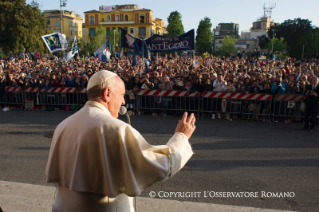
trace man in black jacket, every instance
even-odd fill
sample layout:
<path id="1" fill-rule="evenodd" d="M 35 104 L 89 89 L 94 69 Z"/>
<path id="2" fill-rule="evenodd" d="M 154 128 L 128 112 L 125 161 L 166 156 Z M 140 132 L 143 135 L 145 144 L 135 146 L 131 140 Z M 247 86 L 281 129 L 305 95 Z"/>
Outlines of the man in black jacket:
<path id="1" fill-rule="evenodd" d="M 305 93 L 307 97 L 306 99 L 305 118 L 305 124 L 303 129 L 306 130 L 309 128 L 309 116 L 311 116 L 311 125 L 309 131 L 310 132 L 312 132 L 314 129 L 316 122 L 317 111 L 318 107 L 319 95 L 319 90 L 318 79 L 315 77 L 314 77 L 311 82 L 311 84 L 306 87 L 306 89 Z"/>

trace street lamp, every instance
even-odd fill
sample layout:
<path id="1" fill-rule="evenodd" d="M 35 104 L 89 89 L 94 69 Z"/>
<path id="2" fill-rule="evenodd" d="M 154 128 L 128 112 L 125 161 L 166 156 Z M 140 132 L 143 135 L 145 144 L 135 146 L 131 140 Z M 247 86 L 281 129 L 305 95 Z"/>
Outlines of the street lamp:
<path id="1" fill-rule="evenodd" d="M 275 54 L 273 52 L 274 38 L 274 29 L 272 30 L 273 34 L 272 45 L 272 54 Z"/>
<path id="2" fill-rule="evenodd" d="M 60 19 L 61 23 L 61 34 L 63 34 L 62 19 L 62 7 L 66 7 L 66 4 L 67 0 L 60 0 L 60 7 L 61 21 Z"/>
<path id="3" fill-rule="evenodd" d="M 114 56 L 115 54 L 115 29 L 113 30 L 114 32 Z"/>

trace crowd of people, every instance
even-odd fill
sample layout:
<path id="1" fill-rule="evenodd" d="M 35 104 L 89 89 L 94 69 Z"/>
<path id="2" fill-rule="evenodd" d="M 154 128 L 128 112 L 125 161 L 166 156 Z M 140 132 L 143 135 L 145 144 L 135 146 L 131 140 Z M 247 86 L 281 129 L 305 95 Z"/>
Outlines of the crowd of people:
<path id="1" fill-rule="evenodd" d="M 317 57 L 310 60 L 305 59 L 300 61 L 293 58 L 286 58 L 282 60 L 276 60 L 272 58 L 266 58 L 262 57 L 262 52 L 255 50 L 252 54 L 248 55 L 239 51 L 237 55 L 220 57 L 210 55 L 206 53 L 200 56 L 179 56 L 175 54 L 170 54 L 156 57 L 155 61 L 151 62 L 146 66 L 143 60 L 139 59 L 135 67 L 132 66 L 133 62 L 131 56 L 113 57 L 106 63 L 101 62 L 95 57 L 80 57 L 79 55 L 67 62 L 61 58 L 54 56 L 50 58 L 46 55 L 39 58 L 38 55 L 32 60 L 27 57 L 21 58 L 18 53 L 16 57 L 2 58 L 0 61 L 1 72 L 0 79 L 0 90 L 3 95 L 5 86 L 22 87 L 22 88 L 33 87 L 48 89 L 56 87 L 74 87 L 78 89 L 86 88 L 89 78 L 96 72 L 102 70 L 109 70 L 118 74 L 123 80 L 125 84 L 127 94 L 127 107 L 131 109 L 133 101 L 131 97 L 138 89 L 151 90 L 155 89 L 170 90 L 183 90 L 191 93 L 196 91 L 201 92 L 205 91 L 228 92 L 247 93 L 245 94 L 257 93 L 270 94 L 274 96 L 279 93 L 294 94 L 301 94 L 305 95 L 306 87 L 311 84 L 313 80 L 319 78 L 319 63 Z"/>

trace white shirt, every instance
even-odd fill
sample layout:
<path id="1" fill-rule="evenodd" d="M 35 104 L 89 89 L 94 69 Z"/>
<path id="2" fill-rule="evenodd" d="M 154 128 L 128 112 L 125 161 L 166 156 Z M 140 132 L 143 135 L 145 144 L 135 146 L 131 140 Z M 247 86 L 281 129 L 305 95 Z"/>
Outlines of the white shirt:
<path id="1" fill-rule="evenodd" d="M 212 90 L 215 92 L 220 92 L 224 91 L 227 84 L 225 83 L 227 82 L 220 82 L 222 81 L 218 82 L 217 83 L 217 78 L 215 81 L 214 79 L 213 85 L 214 89 Z"/>

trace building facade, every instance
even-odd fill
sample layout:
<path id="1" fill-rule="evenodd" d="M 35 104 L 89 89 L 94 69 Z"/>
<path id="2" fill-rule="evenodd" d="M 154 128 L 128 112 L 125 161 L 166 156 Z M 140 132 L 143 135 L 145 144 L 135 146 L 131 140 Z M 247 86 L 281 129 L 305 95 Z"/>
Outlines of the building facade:
<path id="1" fill-rule="evenodd" d="M 99 26 L 103 27 L 106 33 L 106 39 L 109 38 L 111 30 L 115 30 L 119 31 L 121 27 L 122 28 L 127 30 L 128 32 L 136 37 L 145 38 L 149 37 L 155 34 L 163 35 L 165 32 L 165 28 L 163 20 L 158 18 L 153 18 L 153 11 L 149 9 L 139 9 L 137 5 L 118 5 L 114 6 L 100 6 L 99 11 L 95 10 L 88 11 L 84 12 L 85 16 L 85 21 L 84 26 L 85 32 L 85 36 L 84 40 L 88 43 L 95 35 Z"/>
<path id="2" fill-rule="evenodd" d="M 71 11 L 62 10 L 62 27 L 61 24 L 61 15 L 60 10 L 44 10 L 43 13 L 47 20 L 47 27 L 45 27 L 53 33 L 58 32 L 66 35 L 67 41 L 72 42 L 75 35 L 76 35 L 77 39 L 82 38 L 82 25 L 84 20 L 81 16 L 76 14 L 73 11 L 69 12 Z"/>
<path id="3" fill-rule="evenodd" d="M 249 32 L 241 32 L 241 38 L 246 39 L 258 39 L 260 36 L 265 35 L 267 36 L 267 32 L 268 30 L 274 23 L 271 19 L 271 17 L 263 17 L 258 19 L 256 20 L 258 21 L 253 22 Z"/>
<path id="4" fill-rule="evenodd" d="M 239 36 L 239 24 L 233 23 L 221 23 L 214 29 L 213 30 L 213 42 L 212 40 L 213 51 L 217 51 L 218 47 L 221 47 L 222 43 L 222 41 L 228 34 L 228 36 L 238 38 Z"/>

